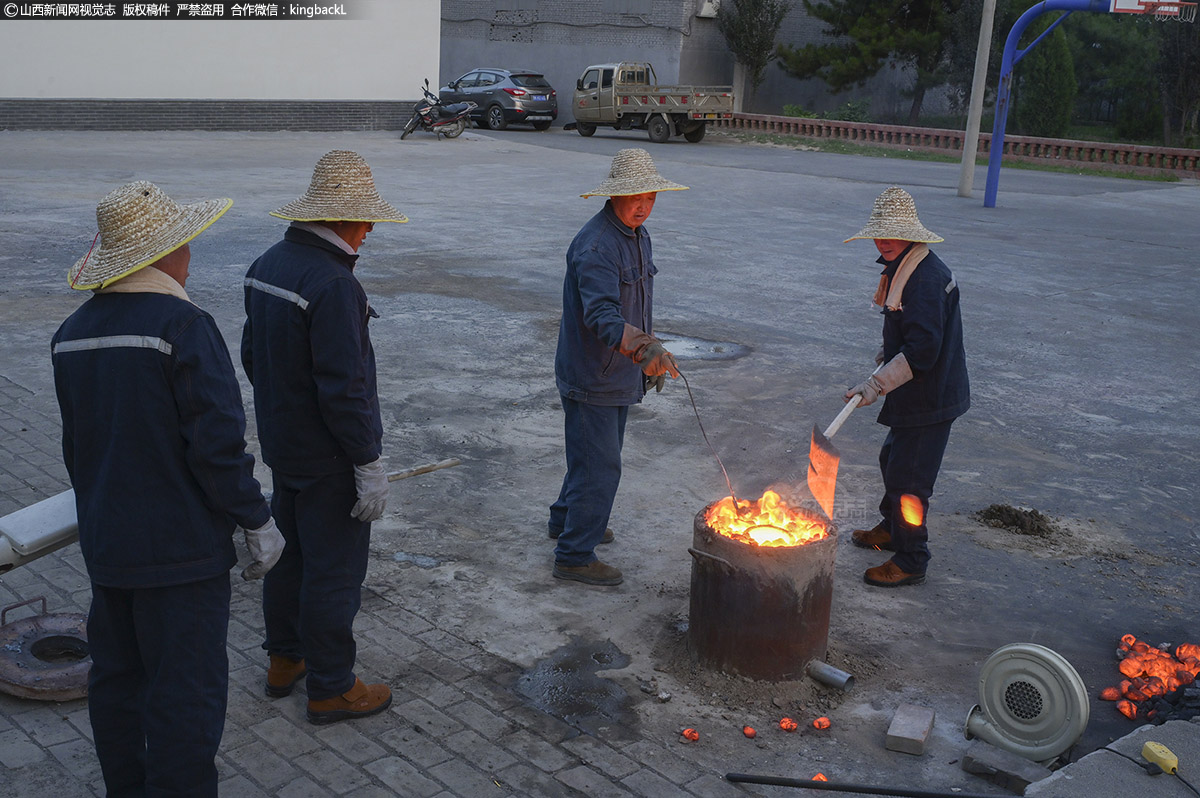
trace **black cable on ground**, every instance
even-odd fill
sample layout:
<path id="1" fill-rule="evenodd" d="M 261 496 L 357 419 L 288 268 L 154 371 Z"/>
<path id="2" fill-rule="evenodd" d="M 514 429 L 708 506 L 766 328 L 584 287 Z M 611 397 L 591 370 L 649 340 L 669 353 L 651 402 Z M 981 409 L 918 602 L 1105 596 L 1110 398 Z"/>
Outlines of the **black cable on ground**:
<path id="1" fill-rule="evenodd" d="M 805 789 L 889 796 L 899 796 L 903 798 L 996 798 L 996 796 L 976 793 L 954 792 L 944 792 L 821 781 L 814 781 L 771 776 L 764 776 L 736 773 L 727 773 L 725 777 L 727 781 L 737 783 L 747 783 L 791 787 Z"/>
<path id="2" fill-rule="evenodd" d="M 1147 772 L 1150 776 L 1155 776 L 1165 773 L 1156 763 L 1142 761 L 1116 750 L 1106 746 L 1098 750 L 1108 751 L 1123 757 L 1127 759 Z M 1200 796 L 1200 791 L 1185 778 L 1177 770 L 1174 774 L 1186 787 L 1198 796 Z"/>

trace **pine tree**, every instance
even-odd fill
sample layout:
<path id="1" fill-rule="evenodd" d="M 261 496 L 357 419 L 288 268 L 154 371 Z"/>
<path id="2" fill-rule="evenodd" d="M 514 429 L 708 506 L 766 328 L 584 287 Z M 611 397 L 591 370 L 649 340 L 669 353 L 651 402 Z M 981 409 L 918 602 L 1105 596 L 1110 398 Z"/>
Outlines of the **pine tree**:
<path id="1" fill-rule="evenodd" d="M 718 8 L 716 22 L 736 60 L 746 68 L 753 90 L 761 85 L 767 65 L 776 58 L 775 40 L 783 20 L 793 6 L 792 0 L 725 0 Z"/>

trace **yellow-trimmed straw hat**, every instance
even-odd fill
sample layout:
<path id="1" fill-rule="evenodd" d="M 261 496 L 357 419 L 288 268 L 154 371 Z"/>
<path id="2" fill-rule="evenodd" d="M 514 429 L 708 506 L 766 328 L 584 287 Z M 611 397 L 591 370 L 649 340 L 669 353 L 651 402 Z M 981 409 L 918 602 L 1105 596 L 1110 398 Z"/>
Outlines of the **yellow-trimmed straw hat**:
<path id="1" fill-rule="evenodd" d="M 919 221 L 912 196 L 901 188 L 893 186 L 888 188 L 876 198 L 872 212 L 866 225 L 856 234 L 845 240 L 844 243 L 859 239 L 893 239 L 913 242 L 932 243 L 940 242 L 944 239 L 926 228 Z"/>
<path id="2" fill-rule="evenodd" d="M 206 229 L 232 206 L 233 201 L 227 198 L 217 199 L 182 205 L 173 200 L 154 184 L 137 180 L 111 192 L 100 201 L 96 210 L 100 247 L 77 261 L 68 271 L 68 282 L 72 288 L 80 290 L 102 288 L 151 264 L 188 243 Z"/>
<path id="3" fill-rule="evenodd" d="M 608 178 L 596 189 L 581 195 L 582 197 L 601 196 L 627 196 L 655 192 L 688 190 L 688 187 L 672 182 L 659 175 L 648 152 L 639 148 L 629 148 L 618 151 L 613 158 Z"/>
<path id="4" fill-rule="evenodd" d="M 389 222 L 404 223 L 409 220 L 397 209 L 382 199 L 376 189 L 370 168 L 361 156 L 351 151 L 334 150 L 327 153 L 317 162 L 308 190 L 305 195 L 269 214 L 286 220 L 311 222 L 320 221 Z"/>

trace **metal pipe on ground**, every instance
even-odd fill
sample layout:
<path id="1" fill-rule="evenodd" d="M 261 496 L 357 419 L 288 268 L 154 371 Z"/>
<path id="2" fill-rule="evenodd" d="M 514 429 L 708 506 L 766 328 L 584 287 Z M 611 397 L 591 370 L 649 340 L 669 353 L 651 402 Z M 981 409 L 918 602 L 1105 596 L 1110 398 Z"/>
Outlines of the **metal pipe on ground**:
<path id="1" fill-rule="evenodd" d="M 806 673 L 816 681 L 844 692 L 850 690 L 854 683 L 854 677 L 848 673 L 828 664 L 823 661 L 814 659 L 809 662 L 806 667 Z"/>
<path id="2" fill-rule="evenodd" d="M 899 796 L 903 798 L 995 798 L 995 796 L 976 793 L 932 791 L 834 782 L 805 780 L 782 777 L 756 775 L 736 773 L 727 773 L 724 778 L 730 782 L 768 785 L 827 791 L 889 796 Z"/>

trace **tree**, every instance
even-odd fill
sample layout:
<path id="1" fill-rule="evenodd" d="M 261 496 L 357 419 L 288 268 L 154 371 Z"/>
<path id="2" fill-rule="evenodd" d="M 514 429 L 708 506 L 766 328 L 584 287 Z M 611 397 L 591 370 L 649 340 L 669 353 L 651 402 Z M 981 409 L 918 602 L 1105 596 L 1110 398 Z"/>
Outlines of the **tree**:
<path id="1" fill-rule="evenodd" d="M 794 4 L 792 0 L 725 0 L 718 8 L 716 23 L 735 58 L 747 71 L 753 91 L 762 83 L 767 65 L 776 58 L 775 40 L 783 20 Z"/>
<path id="2" fill-rule="evenodd" d="M 1052 33 L 1044 39 L 1022 59 L 1017 70 L 1018 94 L 1014 109 L 1015 120 L 1021 132 L 1031 136 L 1063 138 L 1069 131 L 1077 88 L 1070 50 L 1063 27 L 1056 27 Z M 1047 28 L 1053 20 L 1044 18 L 1031 24 L 1024 36 L 1031 40 Z"/>
<path id="3" fill-rule="evenodd" d="M 1163 128 L 1164 144 L 1194 147 L 1200 132 L 1200 33 L 1195 26 L 1200 24 L 1172 22 L 1156 26 L 1159 43 L 1159 58 L 1154 70 L 1161 88 L 1164 116 Z"/>
<path id="4" fill-rule="evenodd" d="M 925 93 L 930 89 L 946 83 L 949 73 L 947 53 L 954 17 L 964 4 L 962 0 L 802 0 L 809 14 L 827 24 L 826 35 L 837 40 L 833 43 L 805 45 L 801 47 L 782 45 L 777 49 L 780 67 L 797 78 L 819 77 L 835 92 L 864 83 L 886 65 L 893 64 L 910 68 L 915 72 L 908 123 L 917 124 Z"/>

